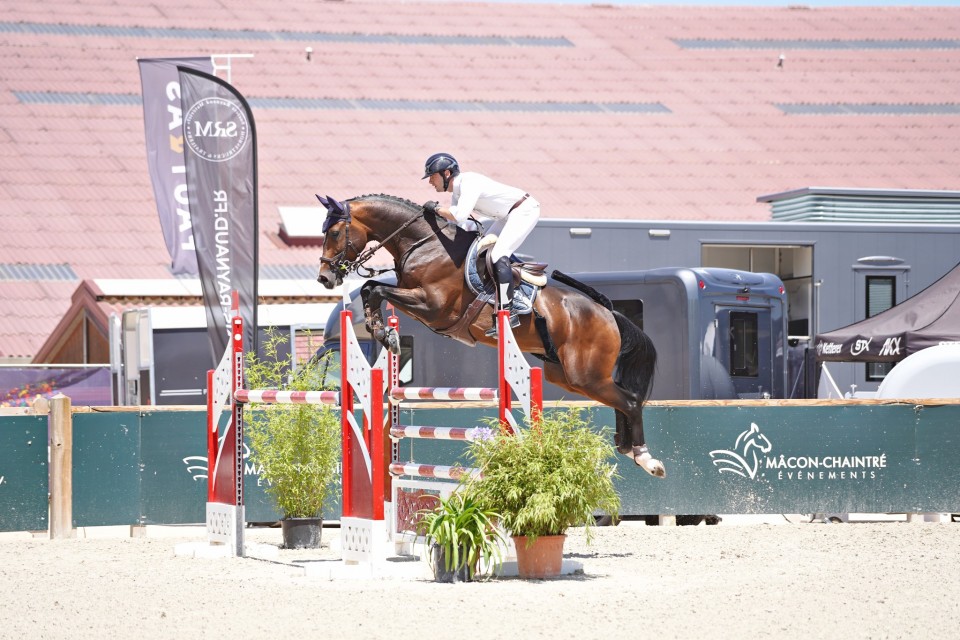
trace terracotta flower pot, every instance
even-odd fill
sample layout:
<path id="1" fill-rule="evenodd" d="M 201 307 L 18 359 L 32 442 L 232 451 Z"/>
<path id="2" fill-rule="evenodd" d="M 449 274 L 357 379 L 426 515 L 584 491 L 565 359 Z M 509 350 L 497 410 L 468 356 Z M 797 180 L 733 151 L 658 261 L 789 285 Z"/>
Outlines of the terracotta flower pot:
<path id="1" fill-rule="evenodd" d="M 532 544 L 528 545 L 526 536 L 513 536 L 517 556 L 518 572 L 519 577 L 541 579 L 560 575 L 562 567 L 563 553 L 563 547 L 566 535 L 555 535 L 553 536 L 539 536 Z"/>

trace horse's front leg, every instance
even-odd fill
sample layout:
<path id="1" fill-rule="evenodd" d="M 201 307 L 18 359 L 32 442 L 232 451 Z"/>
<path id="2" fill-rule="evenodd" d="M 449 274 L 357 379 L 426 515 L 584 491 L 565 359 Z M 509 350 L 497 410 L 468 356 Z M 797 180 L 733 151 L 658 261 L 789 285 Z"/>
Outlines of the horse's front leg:
<path id="1" fill-rule="evenodd" d="M 422 317 L 419 312 L 426 310 L 426 297 L 422 289 L 405 289 L 395 286 L 372 281 L 368 281 L 361 289 L 361 298 L 364 307 L 365 323 L 368 330 L 377 341 L 398 356 L 400 352 L 400 341 L 398 332 L 384 322 L 382 312 L 382 305 L 384 301 L 389 302 L 402 311 L 416 317 Z"/>
<path id="2" fill-rule="evenodd" d="M 361 298 L 363 305 L 365 326 L 375 340 L 395 354 L 399 354 L 399 337 L 395 329 L 387 326 L 383 319 L 382 310 L 383 297 L 382 290 L 391 286 L 373 281 L 369 281 L 361 287 Z"/>

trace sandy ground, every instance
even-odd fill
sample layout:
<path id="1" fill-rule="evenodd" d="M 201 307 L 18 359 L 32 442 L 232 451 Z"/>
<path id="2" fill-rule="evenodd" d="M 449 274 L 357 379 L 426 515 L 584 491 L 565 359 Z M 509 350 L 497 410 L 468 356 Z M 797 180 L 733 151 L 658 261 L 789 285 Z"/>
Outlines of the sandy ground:
<path id="1" fill-rule="evenodd" d="M 278 550 L 272 560 L 241 558 L 202 559 L 175 556 L 176 543 L 202 539 L 202 528 L 147 528 L 146 537 L 104 536 L 55 541 L 28 535 L 0 534 L 0 638 L 189 638 L 219 632 L 234 638 L 399 638 L 483 637 L 488 638 L 805 638 L 957 638 L 960 631 L 960 524 L 893 521 L 838 524 L 806 523 L 779 517 L 764 524 L 739 524 L 728 516 L 720 526 L 654 527 L 628 522 L 616 527 L 597 528 L 588 547 L 582 529 L 571 530 L 565 546 L 565 558 L 583 563 L 583 573 L 546 581 L 511 579 L 450 585 L 419 578 L 328 580 L 305 576 L 304 564 L 338 558 L 338 529 L 324 529 L 324 548 L 318 551 Z M 247 529 L 247 541 L 280 547 L 280 529 Z"/>

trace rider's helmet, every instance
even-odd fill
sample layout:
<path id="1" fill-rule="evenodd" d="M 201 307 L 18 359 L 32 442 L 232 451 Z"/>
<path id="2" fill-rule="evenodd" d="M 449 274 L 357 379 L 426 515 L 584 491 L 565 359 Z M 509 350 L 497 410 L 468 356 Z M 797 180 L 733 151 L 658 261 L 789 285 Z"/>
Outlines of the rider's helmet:
<path id="1" fill-rule="evenodd" d="M 425 172 L 422 179 L 425 179 L 434 174 L 449 170 L 452 178 L 460 173 L 458 161 L 450 154 L 441 152 L 432 155 L 425 161 Z M 444 177 L 444 190 L 446 190 L 448 182 L 448 178 Z"/>

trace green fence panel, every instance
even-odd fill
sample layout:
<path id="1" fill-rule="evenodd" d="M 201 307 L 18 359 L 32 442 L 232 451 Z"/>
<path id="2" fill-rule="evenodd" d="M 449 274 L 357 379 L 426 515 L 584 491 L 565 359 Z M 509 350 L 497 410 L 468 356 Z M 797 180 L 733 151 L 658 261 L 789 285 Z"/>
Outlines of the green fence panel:
<path id="1" fill-rule="evenodd" d="M 919 480 L 914 488 L 916 512 L 948 512 L 953 513 L 960 512 L 960 407 L 953 405 L 925 406 L 915 411 L 916 452 L 914 459 Z"/>
<path id="2" fill-rule="evenodd" d="M 143 413 L 143 521 L 148 524 L 205 523 L 208 467 L 206 433 L 206 413 L 202 411 L 159 411 Z M 244 487 L 245 517 L 248 522 L 273 522 L 279 518 L 271 500 L 265 493 L 257 470 L 249 459 L 249 448 L 244 449 Z"/>
<path id="3" fill-rule="evenodd" d="M 141 517 L 144 524 L 205 523 L 205 508 L 207 488 L 207 476 L 205 412 L 171 411 L 145 412 L 142 416 L 142 431 L 141 442 L 142 486 Z"/>
<path id="4" fill-rule="evenodd" d="M 620 477 L 616 480 L 624 515 L 734 513 L 896 512 L 960 512 L 960 405 L 902 405 L 708 406 L 649 406 L 644 410 L 646 436 L 652 451 L 667 465 L 666 479 L 652 478 L 623 456 L 616 456 Z M 204 411 L 139 411 L 74 413 L 74 525 L 203 523 L 205 519 L 207 461 Z M 0 416 L 0 531 L 47 529 L 47 420 L 46 416 Z M 406 407 L 401 412 L 403 424 L 460 427 L 485 426 L 496 409 L 423 409 Z M 405 439 L 399 443 L 400 459 L 425 464 L 469 464 L 464 442 Z M 273 522 L 280 518 L 253 463 L 247 458 L 243 467 L 247 522 Z M 615 425 L 612 409 L 600 407 L 587 410 L 596 427 Z M 340 518 L 339 499 L 334 499 L 323 510 L 327 521 Z"/>
<path id="5" fill-rule="evenodd" d="M 960 423 L 960 407 L 953 406 L 915 411 L 913 405 L 851 405 L 843 406 L 769 406 L 649 407 L 644 411 L 647 439 L 652 449 L 667 465 L 667 479 L 653 479 L 625 459 L 618 465 L 623 477 L 620 485 L 625 514 L 884 512 L 952 511 L 958 507 L 956 484 L 950 485 L 941 478 L 956 478 L 955 461 L 958 451 L 955 431 Z M 930 433 L 922 439 L 936 441 L 920 446 L 917 433 Z"/>
<path id="6" fill-rule="evenodd" d="M 1 416 L 0 421 L 0 531 L 44 530 L 48 528 L 48 471 L 47 416 Z"/>
<path id="7" fill-rule="evenodd" d="M 624 456 L 616 455 L 622 515 L 740 513 L 744 514 L 842 512 L 960 512 L 960 405 L 915 407 L 911 405 L 728 406 L 648 406 L 644 412 L 646 437 L 652 452 L 666 464 L 667 478 L 654 479 Z M 400 441 L 400 460 L 431 464 L 470 463 L 463 455 L 463 443 L 412 439 Z M 438 426 L 475 426 L 491 411 L 468 409 L 403 409 L 402 424 Z M 614 427 L 614 411 L 604 407 L 588 409 L 595 427 Z"/>
<path id="8" fill-rule="evenodd" d="M 73 413 L 73 526 L 133 525 L 139 523 L 141 478 L 140 467 L 140 419 L 136 413 Z"/>

